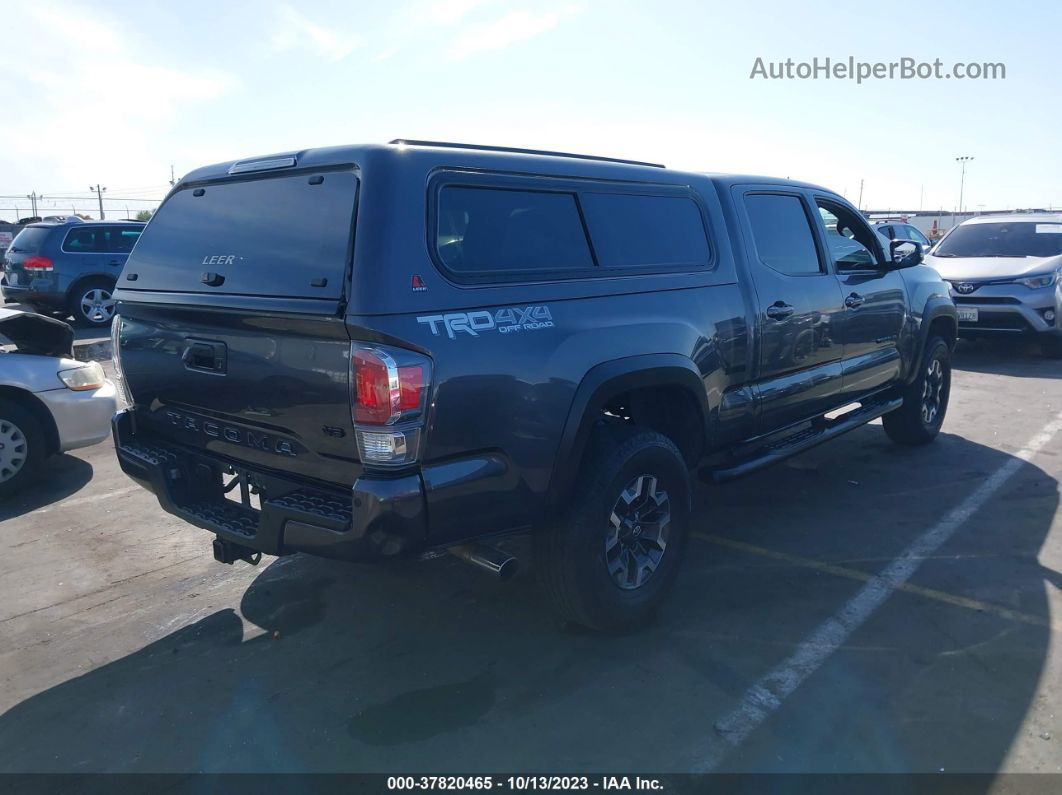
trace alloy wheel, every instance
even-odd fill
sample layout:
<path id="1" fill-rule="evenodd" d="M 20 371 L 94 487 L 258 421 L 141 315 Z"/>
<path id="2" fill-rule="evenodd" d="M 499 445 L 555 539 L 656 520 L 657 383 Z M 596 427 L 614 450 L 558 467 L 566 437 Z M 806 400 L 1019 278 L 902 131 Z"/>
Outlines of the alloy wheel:
<path id="1" fill-rule="evenodd" d="M 658 568 L 666 548 L 670 529 L 671 510 L 667 492 L 659 488 L 657 477 L 644 474 L 636 477 L 628 484 L 616 501 L 610 515 L 604 544 L 605 562 L 613 582 L 623 590 L 634 590 L 644 585 Z"/>
<path id="2" fill-rule="evenodd" d="M 931 425 L 939 414 L 942 402 L 944 382 L 944 370 L 940 358 L 934 358 L 928 365 L 925 378 L 922 400 L 921 413 L 923 421 L 926 425 Z"/>
<path id="3" fill-rule="evenodd" d="M 104 324 L 110 321 L 114 317 L 115 302 L 110 291 L 102 288 L 93 288 L 85 293 L 80 299 L 80 309 L 85 318 L 95 324 Z"/>

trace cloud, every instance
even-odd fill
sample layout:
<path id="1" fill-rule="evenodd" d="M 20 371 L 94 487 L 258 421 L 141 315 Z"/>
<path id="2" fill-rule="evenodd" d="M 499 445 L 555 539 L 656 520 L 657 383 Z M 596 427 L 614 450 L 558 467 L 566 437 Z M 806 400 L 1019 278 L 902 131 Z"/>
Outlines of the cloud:
<path id="1" fill-rule="evenodd" d="M 453 60 L 462 60 L 476 54 L 488 51 L 504 49 L 515 43 L 527 40 L 552 30 L 565 18 L 578 13 L 579 7 L 569 6 L 563 8 L 542 12 L 533 12 L 521 9 L 513 10 L 492 22 L 480 24 L 469 28 L 456 39 L 447 51 L 447 56 Z"/>
<path id="2" fill-rule="evenodd" d="M 331 60 L 340 61 L 363 44 L 361 38 L 353 34 L 340 32 L 317 24 L 286 3 L 276 6 L 277 26 L 273 32 L 271 39 L 274 50 L 281 52 L 304 48 Z"/>
<path id="3" fill-rule="evenodd" d="M 81 11 L 75 6 L 38 3 L 18 5 L 6 11 L 5 21 L 20 35 L 6 37 L 0 68 L 0 84 L 4 84 L 5 122 L 0 128 L 0 150 L 12 161 L 3 168 L 14 179 L 37 181 L 43 173 L 63 182 L 60 189 L 81 184 L 91 171 L 95 178 L 120 179 L 127 184 L 145 184 L 144 171 L 148 163 L 156 169 L 159 158 L 152 153 L 157 139 L 190 105 L 219 99 L 240 86 L 238 79 L 225 71 L 201 67 L 177 68 L 159 61 L 156 53 L 139 50 L 139 39 L 125 34 L 120 24 L 97 11 Z M 50 188 L 57 186 L 37 183 L 35 187 Z"/>
<path id="4" fill-rule="evenodd" d="M 489 4 L 493 0 L 439 0 L 435 2 L 418 7 L 418 16 L 429 22 L 444 25 L 452 25 L 459 22 L 472 12 Z"/>

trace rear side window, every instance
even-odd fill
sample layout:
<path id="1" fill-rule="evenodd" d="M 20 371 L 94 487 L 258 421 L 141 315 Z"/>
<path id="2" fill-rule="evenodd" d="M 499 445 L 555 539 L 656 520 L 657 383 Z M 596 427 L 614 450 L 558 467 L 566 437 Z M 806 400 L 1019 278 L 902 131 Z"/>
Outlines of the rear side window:
<path id="1" fill-rule="evenodd" d="M 19 232 L 14 238 L 8 250 L 11 253 L 39 254 L 44 244 L 51 229 L 43 227 L 26 227 Z"/>
<path id="2" fill-rule="evenodd" d="M 100 230 L 102 237 L 102 251 L 106 253 L 127 253 L 131 252 L 142 231 L 142 227 L 115 227 Z"/>
<path id="3" fill-rule="evenodd" d="M 699 208 L 691 199 L 684 197 L 595 193 L 582 193 L 580 197 L 599 266 L 621 268 L 695 266 L 705 266 L 709 260 L 708 242 Z"/>
<path id="4" fill-rule="evenodd" d="M 745 204 L 758 257 L 765 265 L 783 274 L 792 275 L 818 274 L 822 270 L 816 248 L 810 222 L 801 200 L 797 196 L 769 194 L 752 194 L 745 197 Z"/>
<path id="5" fill-rule="evenodd" d="M 466 276 L 503 280 L 540 275 L 553 278 L 594 275 L 596 268 L 669 269 L 706 266 L 710 260 L 708 239 L 699 205 L 681 188 L 673 196 L 579 190 L 567 181 L 554 190 L 523 190 L 516 188 L 475 185 L 445 185 L 437 195 L 435 245 L 438 262 L 457 277 Z"/>
<path id="6" fill-rule="evenodd" d="M 438 254 L 444 265 L 455 273 L 474 274 L 509 272 L 583 270 L 594 266 L 574 193 L 514 190 L 457 186 L 447 186 L 442 189 L 439 200 L 437 242 Z"/>
<path id="7" fill-rule="evenodd" d="M 109 226 L 105 227 L 75 227 L 68 232 L 64 240 L 62 247 L 64 251 L 72 253 L 102 253 L 111 254 L 131 252 L 134 245 L 141 232 L 142 227 L 130 227 Z"/>
<path id="8" fill-rule="evenodd" d="M 62 247 L 65 251 L 75 253 L 92 253 L 97 251 L 97 229 L 92 227 L 74 227 L 67 234 Z"/>
<path id="9" fill-rule="evenodd" d="M 170 196 L 144 229 L 125 269 L 126 275 L 136 274 L 136 282 L 122 281 L 125 289 L 223 293 L 288 297 L 337 298 L 342 294 L 349 254 L 357 186 L 356 176 L 348 171 L 290 175 L 185 188 Z"/>

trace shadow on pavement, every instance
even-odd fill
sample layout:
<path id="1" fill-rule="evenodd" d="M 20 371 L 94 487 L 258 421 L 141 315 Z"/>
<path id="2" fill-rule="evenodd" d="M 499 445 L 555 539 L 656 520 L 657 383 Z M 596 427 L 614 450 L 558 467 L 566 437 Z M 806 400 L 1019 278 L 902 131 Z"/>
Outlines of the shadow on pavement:
<path id="1" fill-rule="evenodd" d="M 504 586 L 479 575 L 453 559 L 365 567 L 296 555 L 275 561 L 245 590 L 239 611 L 223 608 L 128 655 L 32 696 L 0 716 L 0 771 L 114 772 L 279 771 L 453 772 L 678 771 L 748 688 L 857 591 L 862 584 L 694 540 L 686 569 L 665 612 L 654 625 L 624 638 L 564 632 L 553 622 L 526 572 Z M 1054 479 L 1025 463 L 1011 482 L 1036 494 L 1017 509 L 1000 501 L 1005 526 L 964 523 L 953 541 L 1001 552 L 977 559 L 976 578 L 1004 578 L 1015 607 L 1045 623 L 1017 624 L 995 616 L 898 593 L 753 736 L 740 758 L 745 770 L 861 770 L 865 771 L 996 770 L 1019 732 L 1041 676 L 1050 638 L 1045 576 L 1035 557 L 1058 508 Z M 877 570 L 979 485 L 985 475 L 1011 458 L 1006 453 L 948 435 L 921 454 L 921 471 L 950 472 L 939 484 L 916 482 L 907 466 L 917 455 L 887 445 L 879 428 L 867 427 L 835 443 L 833 448 L 737 483 L 699 492 L 698 530 L 748 538 L 748 542 Z M 919 496 L 897 497 L 906 489 L 923 489 Z"/>
<path id="2" fill-rule="evenodd" d="M 1042 355 L 1036 342 L 1023 337 L 1018 338 L 966 340 L 960 340 L 953 355 L 952 364 L 955 370 L 1029 378 L 1062 378 L 1062 360 L 1049 358 Z"/>
<path id="3" fill-rule="evenodd" d="M 93 475 L 92 465 L 82 459 L 66 454 L 60 454 L 49 459 L 36 482 L 29 484 L 23 492 L 6 500 L 0 501 L 0 522 L 23 515 L 71 496 L 88 484 Z"/>

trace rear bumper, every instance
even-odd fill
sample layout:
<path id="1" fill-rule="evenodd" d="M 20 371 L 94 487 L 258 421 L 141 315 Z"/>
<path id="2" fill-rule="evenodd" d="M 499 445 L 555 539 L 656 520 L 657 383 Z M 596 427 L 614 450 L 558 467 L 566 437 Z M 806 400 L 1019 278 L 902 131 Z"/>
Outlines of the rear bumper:
<path id="1" fill-rule="evenodd" d="M 65 303 L 66 297 L 64 293 L 57 291 L 51 280 L 38 280 L 28 286 L 12 286 L 5 280 L 0 285 L 5 303 L 34 303 L 60 307 Z"/>
<path id="2" fill-rule="evenodd" d="M 265 554 L 276 555 L 300 552 L 348 560 L 371 560 L 411 553 L 424 546 L 426 535 L 426 509 L 423 483 L 419 473 L 390 477 L 361 476 L 348 492 L 234 464 L 236 471 L 250 479 L 261 491 L 260 511 L 225 499 L 222 478 L 229 462 L 136 432 L 135 419 L 131 411 L 122 411 L 113 416 L 112 429 L 118 460 L 125 474 L 155 494 L 162 508 L 196 526 L 211 531 L 221 539 Z"/>

